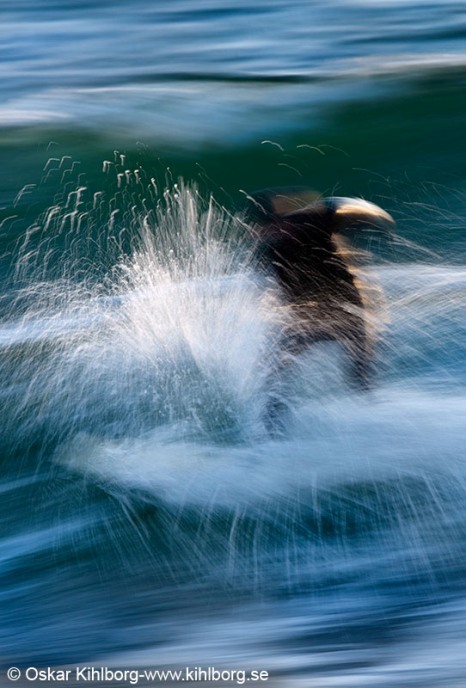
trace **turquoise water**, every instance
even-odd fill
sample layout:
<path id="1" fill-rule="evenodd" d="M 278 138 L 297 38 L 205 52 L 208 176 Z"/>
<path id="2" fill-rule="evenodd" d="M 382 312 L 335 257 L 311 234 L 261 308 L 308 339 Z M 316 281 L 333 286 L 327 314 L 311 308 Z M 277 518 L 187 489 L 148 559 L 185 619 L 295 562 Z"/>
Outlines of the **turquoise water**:
<path id="1" fill-rule="evenodd" d="M 0 137 L 0 397 L 2 405 L 0 504 L 0 656 L 2 667 L 89 665 L 127 668 L 195 666 L 269 671 L 272 686 L 409 686 L 461 688 L 466 682 L 465 433 L 466 246 L 465 99 L 466 10 L 460 2 L 370 1 L 217 3 L 213 1 L 26 2 L 2 2 Z M 260 187 L 299 185 L 327 194 L 363 196 L 389 210 L 397 221 L 396 237 L 361 234 L 353 240 L 372 254 L 365 264 L 366 279 L 376 286 L 374 324 L 380 330 L 376 386 L 369 395 L 354 395 L 344 380 L 344 359 L 336 348 L 321 345 L 301 357 L 288 384 L 289 428 L 284 439 L 269 438 L 262 422 L 277 333 L 277 295 L 257 269 L 242 224 L 245 195 Z"/>

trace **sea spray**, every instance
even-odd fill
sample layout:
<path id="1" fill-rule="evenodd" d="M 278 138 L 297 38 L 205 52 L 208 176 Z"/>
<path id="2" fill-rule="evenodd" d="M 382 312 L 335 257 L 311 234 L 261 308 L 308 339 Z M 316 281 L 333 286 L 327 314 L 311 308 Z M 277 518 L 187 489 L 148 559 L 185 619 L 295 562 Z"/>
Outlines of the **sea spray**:
<path id="1" fill-rule="evenodd" d="M 104 280 L 95 282 L 93 269 L 83 277 L 78 265 L 77 276 L 72 273 L 78 259 L 64 252 L 60 278 L 43 279 L 48 267 L 33 262 L 27 241 L 20 251 L 21 286 L 14 306 L 24 317 L 9 324 L 9 343 L 2 372 L 11 389 L 20 392 L 8 417 L 12 430 L 17 426 L 24 437 L 50 430 L 59 441 L 80 431 L 119 435 L 138 433 L 164 423 L 186 423 L 194 431 L 242 432 L 260 415 L 257 399 L 266 370 L 263 362 L 265 351 L 271 359 L 277 323 L 273 285 L 268 285 L 253 270 L 251 244 L 245 241 L 244 224 L 212 200 L 202 201 L 196 189 L 181 185 L 166 193 L 152 214 L 141 214 L 131 253 L 122 252 Z M 32 427 L 20 425 L 23 416 Z M 25 285 L 25 264 L 29 270 Z M 37 254 L 44 249 L 39 241 Z M 34 405 L 40 412 L 31 414 Z"/>

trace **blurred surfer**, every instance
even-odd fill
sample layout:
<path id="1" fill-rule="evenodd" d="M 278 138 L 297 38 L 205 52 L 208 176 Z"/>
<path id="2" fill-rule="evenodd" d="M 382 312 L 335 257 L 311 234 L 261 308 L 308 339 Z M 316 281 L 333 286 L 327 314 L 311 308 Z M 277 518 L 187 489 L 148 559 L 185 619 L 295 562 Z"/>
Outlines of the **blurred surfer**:
<path id="1" fill-rule="evenodd" d="M 275 383 L 281 379 L 291 360 L 315 342 L 333 340 L 339 342 L 348 353 L 350 362 L 350 381 L 357 389 L 364 390 L 371 386 L 373 341 L 364 292 L 355 274 L 352 259 L 355 253 L 349 249 L 341 234 L 349 229 L 360 227 L 385 231 L 393 228 L 394 222 L 390 215 L 375 204 L 359 199 L 339 197 L 320 198 L 312 192 L 266 190 L 255 193 L 249 197 L 252 204 L 250 218 L 258 244 L 261 266 L 273 275 L 280 288 L 285 315 L 276 368 L 273 372 Z M 274 420 L 284 403 L 278 398 L 269 403 L 268 416 Z"/>

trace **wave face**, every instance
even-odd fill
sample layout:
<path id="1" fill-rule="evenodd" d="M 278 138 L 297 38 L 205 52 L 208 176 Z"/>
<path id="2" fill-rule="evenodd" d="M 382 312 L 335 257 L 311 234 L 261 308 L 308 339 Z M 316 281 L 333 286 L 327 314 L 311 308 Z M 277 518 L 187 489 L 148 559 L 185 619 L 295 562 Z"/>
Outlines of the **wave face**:
<path id="1" fill-rule="evenodd" d="M 337 346 L 317 345 L 298 359 L 284 391 L 290 412 L 285 438 L 271 439 L 262 423 L 281 324 L 279 297 L 272 283 L 257 270 L 243 220 L 183 183 L 164 193 L 150 215 L 142 213 L 128 249 L 122 236 L 114 266 L 100 282 L 95 269 L 81 270 L 79 231 L 60 261 L 53 257 L 52 276 L 41 255 L 56 256 L 46 232 L 20 247 L 17 274 L 21 285 L 0 330 L 4 441 L 8 456 L 2 486 L 8 506 L 2 517 L 11 525 L 1 566 L 10 623 L 0 629 L 4 646 L 18 662 L 51 661 L 60 664 L 111 654 L 113 662 L 148 663 L 143 645 L 169 642 L 163 662 L 181 662 L 181 646 L 194 661 L 233 661 L 226 648 L 247 643 L 281 674 L 295 652 L 297 675 L 308 675 L 309 651 L 315 664 L 310 676 L 324 671 L 318 643 L 337 643 L 337 670 L 376 655 L 380 644 L 390 655 L 409 651 L 412 633 L 420 633 L 419 652 L 438 640 L 444 615 L 454 624 L 452 602 L 463 594 L 465 472 L 462 459 L 465 370 L 461 342 L 465 329 L 466 274 L 464 268 L 441 264 L 380 262 L 367 267 L 365 278 L 383 290 L 383 306 L 374 312 L 383 333 L 378 350 L 378 385 L 369 395 L 353 394 L 344 379 L 345 358 Z M 240 640 L 236 621 L 228 621 L 233 609 L 250 619 Z M 77 644 L 70 637 L 89 623 L 95 631 Z M 338 638 L 343 629 L 356 637 L 351 650 Z M 28 617 L 15 620 L 15 608 L 27 599 Z M 34 505 L 34 520 L 19 507 L 26 502 Z M 277 644 L 285 644 L 279 659 L 271 660 Z M 55 221 L 70 209 L 65 207 L 54 211 Z M 272 615 L 281 622 L 267 632 Z M 47 642 L 43 640 L 43 618 L 48 624 Z M 256 640 L 267 633 L 264 647 Z"/>

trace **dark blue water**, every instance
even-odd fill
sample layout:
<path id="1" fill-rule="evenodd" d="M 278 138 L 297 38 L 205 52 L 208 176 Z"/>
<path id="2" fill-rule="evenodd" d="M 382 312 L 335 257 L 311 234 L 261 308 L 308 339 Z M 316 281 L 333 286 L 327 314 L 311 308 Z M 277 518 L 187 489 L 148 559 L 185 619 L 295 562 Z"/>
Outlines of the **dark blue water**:
<path id="1" fill-rule="evenodd" d="M 1 7 L 0 200 L 0 409 L 0 658 L 2 667 L 89 665 L 126 668 L 212 666 L 225 670 L 268 670 L 271 686 L 405 686 L 461 688 L 466 682 L 465 431 L 466 251 L 465 98 L 466 10 L 461 2 L 372 1 L 219 3 L 204 1 L 3 2 Z M 352 240 L 369 253 L 363 271 L 374 301 L 373 324 L 378 333 L 376 386 L 368 395 L 355 394 L 345 382 L 345 356 L 334 346 L 317 346 L 301 357 L 286 389 L 291 418 L 284 438 L 269 438 L 262 420 L 279 327 L 277 295 L 255 266 L 241 220 L 245 194 L 264 186 L 298 184 L 329 194 L 363 196 L 390 210 L 397 222 L 397 236 L 359 235 Z M 200 685 L 237 685 L 223 679 Z M 15 685 L 32 685 L 24 676 Z"/>

